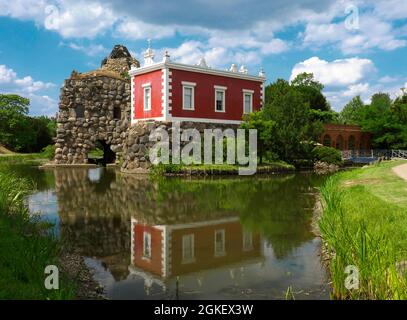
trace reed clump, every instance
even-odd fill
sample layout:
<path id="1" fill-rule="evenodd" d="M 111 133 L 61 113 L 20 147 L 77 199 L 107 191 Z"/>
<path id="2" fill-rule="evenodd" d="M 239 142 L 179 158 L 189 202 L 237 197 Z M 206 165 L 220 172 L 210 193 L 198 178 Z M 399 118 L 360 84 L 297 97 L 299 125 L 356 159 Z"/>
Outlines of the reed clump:
<path id="1" fill-rule="evenodd" d="M 391 169 L 394 165 L 385 164 L 378 168 L 358 169 L 354 171 L 339 173 L 329 178 L 321 189 L 323 213 L 319 222 L 320 231 L 325 245 L 324 251 L 328 258 L 329 268 L 332 284 L 333 298 L 340 299 L 407 299 L 407 271 L 403 266 L 407 260 L 407 210 L 402 201 L 386 201 L 374 191 L 380 189 L 378 177 Z M 399 186 L 400 180 L 397 176 L 392 177 L 394 184 L 387 174 L 385 187 L 389 188 Z M 348 266 L 357 272 L 350 275 Z M 349 278 L 357 281 L 349 284 Z"/>
<path id="2" fill-rule="evenodd" d="M 19 178 L 12 174 L 8 165 L 0 164 L 0 299 L 72 299 L 74 295 L 74 284 L 60 273 L 59 290 L 49 290 L 45 288 L 44 282 L 47 275 L 43 272 L 47 265 L 58 265 L 61 248 L 61 244 L 52 231 L 52 226 L 48 223 L 41 221 L 38 216 L 34 216 L 29 213 L 25 200 L 27 195 L 36 187 L 33 183 L 25 179 Z"/>

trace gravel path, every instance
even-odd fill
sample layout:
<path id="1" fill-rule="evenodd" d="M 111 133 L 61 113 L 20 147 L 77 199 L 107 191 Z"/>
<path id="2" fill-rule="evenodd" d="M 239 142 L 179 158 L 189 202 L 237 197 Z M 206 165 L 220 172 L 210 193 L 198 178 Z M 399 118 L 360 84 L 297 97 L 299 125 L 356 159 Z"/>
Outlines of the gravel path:
<path id="1" fill-rule="evenodd" d="M 398 176 L 407 181 L 407 163 L 400 165 L 395 167 L 392 169 L 394 173 L 396 173 Z"/>

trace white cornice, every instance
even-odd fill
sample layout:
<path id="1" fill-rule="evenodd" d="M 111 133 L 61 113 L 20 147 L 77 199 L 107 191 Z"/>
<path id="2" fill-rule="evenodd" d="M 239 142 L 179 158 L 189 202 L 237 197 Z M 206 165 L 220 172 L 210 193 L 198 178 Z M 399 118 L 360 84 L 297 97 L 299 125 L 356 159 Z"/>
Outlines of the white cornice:
<path id="1" fill-rule="evenodd" d="M 181 82 L 183 86 L 191 86 L 195 87 L 196 85 L 196 83 L 195 82 L 191 82 L 183 81 Z"/>
<path id="2" fill-rule="evenodd" d="M 200 73 L 223 76 L 233 78 L 249 80 L 261 82 L 265 82 L 267 78 L 241 73 L 214 69 L 208 68 L 204 68 L 197 66 L 183 64 L 179 63 L 169 62 L 161 62 L 150 65 L 132 69 L 128 72 L 130 76 L 138 75 L 165 68 L 169 68 L 178 70 L 182 70 Z"/>

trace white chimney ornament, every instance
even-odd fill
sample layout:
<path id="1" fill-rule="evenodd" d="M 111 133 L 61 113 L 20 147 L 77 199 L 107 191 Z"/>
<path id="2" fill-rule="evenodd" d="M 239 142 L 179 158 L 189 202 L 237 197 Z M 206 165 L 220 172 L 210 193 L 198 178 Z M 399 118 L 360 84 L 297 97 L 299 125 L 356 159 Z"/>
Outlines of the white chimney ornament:
<path id="1" fill-rule="evenodd" d="M 243 65 L 242 64 L 239 70 L 240 73 L 247 74 L 248 73 L 248 69 Z"/>
<path id="2" fill-rule="evenodd" d="M 164 54 L 163 61 L 165 63 L 170 62 L 170 56 L 167 50 L 166 50 Z"/>
<path id="3" fill-rule="evenodd" d="M 202 68 L 208 68 L 207 64 L 203 56 L 199 61 L 197 65 Z"/>
<path id="4" fill-rule="evenodd" d="M 229 70 L 231 72 L 237 72 L 238 71 L 237 66 L 236 64 L 232 64 Z"/>

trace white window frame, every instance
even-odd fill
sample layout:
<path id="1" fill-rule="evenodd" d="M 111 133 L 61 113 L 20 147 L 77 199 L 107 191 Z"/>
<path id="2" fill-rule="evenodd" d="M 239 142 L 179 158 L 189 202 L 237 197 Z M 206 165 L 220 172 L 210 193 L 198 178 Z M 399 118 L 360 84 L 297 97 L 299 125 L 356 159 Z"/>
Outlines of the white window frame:
<path id="1" fill-rule="evenodd" d="M 215 107 L 215 112 L 219 112 L 224 113 L 226 112 L 226 93 L 227 87 L 221 86 L 214 85 L 215 93 L 214 101 Z M 222 92 L 223 96 L 222 110 L 217 110 L 217 94 L 218 92 Z"/>
<path id="2" fill-rule="evenodd" d="M 221 257 L 226 255 L 225 246 L 226 239 L 225 238 L 225 229 L 217 229 L 219 230 L 215 230 L 214 235 L 214 256 L 217 257 Z M 221 251 L 219 251 L 217 250 L 216 239 L 218 233 L 220 233 L 222 235 L 222 239 L 223 239 Z"/>
<path id="3" fill-rule="evenodd" d="M 183 99 L 182 105 L 182 109 L 185 110 L 195 110 L 195 89 L 196 83 L 192 82 L 190 82 L 182 81 L 182 88 L 183 86 L 182 93 L 182 101 Z M 185 105 L 185 90 L 186 88 L 191 89 L 191 107 L 189 108 L 188 109 Z"/>
<path id="4" fill-rule="evenodd" d="M 150 260 L 152 255 L 152 248 L 151 233 L 146 231 L 143 231 L 143 259 L 145 259 Z M 148 242 L 149 244 L 149 253 L 147 256 L 146 251 L 146 243 Z M 146 238 L 147 238 L 147 242 L 146 242 Z"/>
<path id="5" fill-rule="evenodd" d="M 147 83 L 142 85 L 143 89 L 143 110 L 146 111 L 151 111 L 151 105 L 152 95 L 151 84 L 149 83 Z M 147 106 L 146 103 L 146 91 L 149 90 L 149 100 Z"/>
<path id="6" fill-rule="evenodd" d="M 253 98 L 254 90 L 251 90 L 243 89 L 243 114 L 248 114 L 253 112 Z M 250 111 L 248 112 L 245 111 L 245 99 L 246 95 L 250 95 Z"/>
<path id="7" fill-rule="evenodd" d="M 194 235 L 193 233 L 191 234 L 187 234 L 182 236 L 182 264 L 186 264 L 195 262 L 195 246 Z M 190 241 L 191 245 L 191 257 L 186 257 L 186 241 Z"/>

